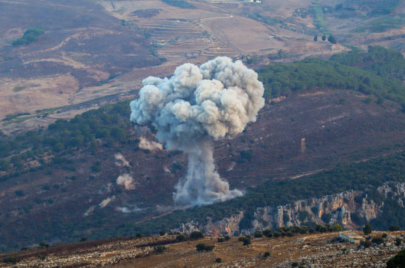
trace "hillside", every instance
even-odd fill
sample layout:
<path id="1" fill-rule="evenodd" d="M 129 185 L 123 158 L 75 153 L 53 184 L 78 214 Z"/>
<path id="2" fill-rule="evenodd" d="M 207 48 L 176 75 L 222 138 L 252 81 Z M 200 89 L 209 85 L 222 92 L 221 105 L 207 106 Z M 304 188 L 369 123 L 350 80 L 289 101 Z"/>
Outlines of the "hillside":
<path id="1" fill-rule="evenodd" d="M 0 119 L 12 117 L 16 120 L 4 122 L 0 127 L 3 132 L 9 135 L 17 132 L 49 125 L 59 119 L 71 118 L 85 111 L 134 97 L 142 79 L 148 76 L 166 76 L 171 74 L 177 65 L 186 62 L 201 63 L 221 54 L 240 59 L 254 67 L 264 66 L 271 62 L 291 62 L 309 57 L 327 58 L 334 54 L 357 48 L 365 50 L 371 45 L 380 45 L 403 53 L 404 4 L 400 1 L 359 1 L 339 0 L 331 5 L 330 1 L 280 1 L 264 0 L 259 3 L 249 3 L 235 0 L 219 1 L 120 1 L 85 0 L 81 1 L 43 1 L 39 3 L 24 0 L 12 1 L 2 0 L 0 4 L 1 8 L 0 45 Z M 331 34 L 337 43 L 327 40 Z"/>
<path id="2" fill-rule="evenodd" d="M 220 242 L 217 237 L 206 237 L 202 239 L 181 242 L 176 240 L 177 235 L 154 236 L 139 238 L 120 238 L 98 241 L 91 241 L 72 244 L 54 246 L 47 248 L 26 250 L 16 253 L 0 255 L 0 259 L 10 263 L 1 263 L 0 267 L 114 267 L 234 267 L 336 267 L 337 264 L 341 267 L 386 267 L 386 262 L 404 248 L 404 231 L 397 232 L 372 232 L 371 239 L 384 237 L 381 244 L 377 241 L 366 248 L 360 245 L 347 243 L 338 240 L 338 233 L 297 234 L 292 237 L 269 238 L 264 236 L 259 238 L 250 238 L 251 244 L 246 246 L 236 238 Z M 210 251 L 197 251 L 195 246 L 202 243 L 209 246 L 216 246 Z"/>
<path id="3" fill-rule="evenodd" d="M 128 102 L 111 105 L 79 115 L 70 121 L 59 120 L 45 129 L 29 132 L 13 137 L 2 136 L 0 141 L 1 169 L 0 189 L 1 251 L 8 251 L 36 244 L 42 240 L 52 244 L 64 241 L 76 241 L 83 236 L 98 238 L 133 235 L 139 232 L 155 233 L 164 228 L 176 228 L 197 218 L 200 225 L 209 217 L 219 220 L 243 212 L 252 212 L 263 206 L 287 205 L 298 200 L 335 194 L 350 190 L 366 191 L 369 184 L 378 187 L 389 181 L 403 181 L 403 176 L 393 173 L 388 177 L 382 176 L 391 170 L 391 165 L 402 167 L 402 151 L 404 147 L 405 116 L 400 101 L 404 95 L 403 87 L 393 88 L 399 78 L 386 79 L 363 66 L 348 66 L 330 61 L 309 59 L 288 65 L 272 65 L 258 71 L 266 88 L 268 103 L 261 111 L 257 122 L 248 126 L 247 130 L 235 139 L 218 141 L 214 145 L 216 164 L 222 177 L 230 182 L 231 187 L 245 191 L 245 197 L 222 204 L 182 211 L 174 212 L 172 193 L 175 185 L 185 172 L 186 158 L 178 152 L 162 150 L 162 145 L 155 143 L 154 133 L 147 127 L 133 127 L 128 120 L 129 111 Z M 307 189 L 299 195 L 286 193 L 303 185 L 316 185 L 320 179 L 325 185 L 337 181 L 337 187 Z M 275 91 L 276 81 L 268 81 L 269 77 L 279 79 L 284 76 L 292 77 L 282 91 Z M 368 76 L 370 83 L 380 87 L 370 87 L 371 91 L 363 92 L 359 88 Z M 338 165 L 345 165 L 360 161 L 367 161 L 363 164 L 333 170 Z M 330 174 L 346 173 L 350 181 L 341 180 L 341 175 L 331 179 Z M 260 189 L 277 189 L 267 197 Z M 332 84 L 326 78 L 336 76 L 339 83 Z M 289 178 L 296 180 L 287 182 L 285 187 L 277 182 Z M 386 228 L 390 223 L 377 223 L 375 228 Z M 302 88 L 297 83 L 312 83 L 312 87 Z M 352 73 L 347 78 L 338 75 L 341 71 Z M 369 173 L 373 174 L 363 182 L 358 179 Z M 400 70 L 404 67 L 402 63 L 393 69 Z M 301 71 L 299 76 L 293 76 L 297 69 Z M 332 168 L 331 173 L 318 173 Z M 313 70 L 322 70 L 314 76 Z M 296 68 L 307 65 L 311 68 Z M 403 226 L 403 221 L 394 224 Z M 400 167 L 397 172 L 404 174 Z M 380 158 L 386 155 L 393 157 Z"/>

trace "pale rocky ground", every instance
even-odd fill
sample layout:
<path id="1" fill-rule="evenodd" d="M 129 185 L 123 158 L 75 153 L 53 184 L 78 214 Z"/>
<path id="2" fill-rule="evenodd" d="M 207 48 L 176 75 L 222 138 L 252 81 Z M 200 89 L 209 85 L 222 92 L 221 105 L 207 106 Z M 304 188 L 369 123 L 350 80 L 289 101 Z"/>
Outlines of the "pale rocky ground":
<path id="1" fill-rule="evenodd" d="M 207 237 L 199 241 L 174 242 L 175 236 L 155 236 L 135 239 L 115 239 L 114 241 L 94 242 L 90 241 L 73 245 L 63 245 L 52 247 L 48 249 L 33 249 L 14 254 L 9 254 L 21 259 L 16 265 L 0 264 L 0 267 L 115 267 L 247 267 L 276 267 L 283 268 L 291 267 L 293 263 L 297 263 L 303 267 L 313 268 L 328 267 L 385 267 L 387 261 L 401 250 L 405 248 L 405 244 L 395 247 L 395 241 L 397 237 L 404 241 L 404 231 L 389 232 L 384 244 L 379 246 L 374 245 L 367 249 L 355 244 L 332 242 L 339 233 L 312 234 L 306 234 L 282 238 L 252 238 L 252 245 L 244 246 L 235 238 L 219 244 L 216 237 Z M 215 244 L 215 249 L 211 252 L 197 252 L 195 247 L 197 243 Z M 166 249 L 163 254 L 156 253 L 152 245 L 157 243 L 166 243 Z M 380 237 L 384 232 L 373 232 L 371 237 Z M 263 257 L 265 252 L 270 252 L 271 256 L 267 258 Z M 221 263 L 216 262 L 216 258 L 221 258 Z M 0 258 L 6 256 L 0 254 Z"/>

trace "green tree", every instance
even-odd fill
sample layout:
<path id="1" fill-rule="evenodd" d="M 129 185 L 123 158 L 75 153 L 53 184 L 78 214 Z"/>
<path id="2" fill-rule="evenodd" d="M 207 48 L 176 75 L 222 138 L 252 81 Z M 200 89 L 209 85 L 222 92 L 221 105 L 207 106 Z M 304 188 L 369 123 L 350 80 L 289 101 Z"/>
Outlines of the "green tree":
<path id="1" fill-rule="evenodd" d="M 333 44 L 336 44 L 337 42 L 335 38 L 331 35 L 328 37 L 328 41 Z"/>
<path id="2" fill-rule="evenodd" d="M 204 238 L 204 236 L 202 232 L 198 231 L 194 231 L 190 234 L 190 238 L 193 240 L 196 240 Z"/>
<path id="3" fill-rule="evenodd" d="M 367 223 L 363 229 L 363 233 L 366 235 L 368 235 L 372 233 L 372 229 L 369 223 Z"/>

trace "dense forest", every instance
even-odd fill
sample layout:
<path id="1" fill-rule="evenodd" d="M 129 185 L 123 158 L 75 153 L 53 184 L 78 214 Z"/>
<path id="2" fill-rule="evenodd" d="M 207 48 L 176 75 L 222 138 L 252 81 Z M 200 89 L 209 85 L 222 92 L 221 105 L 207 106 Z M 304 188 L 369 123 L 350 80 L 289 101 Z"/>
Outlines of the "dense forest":
<path id="1" fill-rule="evenodd" d="M 386 49 L 382 47 L 369 47 L 368 53 L 357 49 L 350 52 L 336 55 L 329 60 L 325 60 L 310 58 L 291 64 L 280 64 L 270 65 L 262 69 L 258 70 L 260 80 L 263 82 L 266 90 L 265 95 L 268 99 L 281 96 L 287 96 L 293 93 L 297 93 L 327 88 L 334 89 L 344 89 L 362 92 L 367 95 L 373 95 L 377 97 L 381 103 L 386 99 L 396 101 L 405 106 L 405 87 L 402 82 L 405 78 L 405 59 L 401 53 L 393 50 Z"/>
<path id="2" fill-rule="evenodd" d="M 8 174 L 0 177 L 0 181 L 29 171 L 25 163 L 31 160 L 37 160 L 43 165 L 51 165 L 57 162 L 66 154 L 73 154 L 75 151 L 87 149 L 94 153 L 99 146 L 113 147 L 118 143 L 127 143 L 132 141 L 128 138 L 131 130 L 131 124 L 129 120 L 129 101 L 125 101 L 117 104 L 103 107 L 99 109 L 86 112 L 70 120 L 58 120 L 52 124 L 45 130 L 33 130 L 17 136 L 13 138 L 9 138 L 4 136 L 0 137 L 0 170 Z M 56 157 L 50 162 L 45 161 L 51 156 Z"/>

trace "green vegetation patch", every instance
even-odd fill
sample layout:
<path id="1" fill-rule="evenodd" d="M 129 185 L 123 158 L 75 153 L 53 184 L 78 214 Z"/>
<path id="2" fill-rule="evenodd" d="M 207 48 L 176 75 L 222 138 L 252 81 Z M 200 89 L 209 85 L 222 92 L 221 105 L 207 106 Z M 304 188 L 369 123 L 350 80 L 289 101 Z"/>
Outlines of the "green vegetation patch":
<path id="1" fill-rule="evenodd" d="M 35 28 L 29 29 L 25 31 L 24 35 L 20 38 L 14 41 L 13 41 L 12 45 L 14 46 L 18 46 L 27 45 L 34 42 L 38 41 L 39 36 L 43 34 L 44 34 L 44 29 L 41 27 L 37 27 Z"/>
<path id="2" fill-rule="evenodd" d="M 13 88 L 13 92 L 19 92 L 24 90 L 26 88 L 22 86 L 17 86 Z"/>
<path id="3" fill-rule="evenodd" d="M 317 4 L 315 4 L 312 6 L 315 22 L 315 24 L 320 32 L 324 34 L 330 34 L 330 32 L 327 28 L 327 25 L 325 21 L 324 16 L 323 8 Z"/>
<path id="4" fill-rule="evenodd" d="M 162 2 L 166 3 L 166 4 L 181 8 L 188 9 L 193 9 L 197 8 L 193 5 L 185 1 L 179 0 L 162 0 Z"/>
<path id="5" fill-rule="evenodd" d="M 252 14 L 247 14 L 248 17 L 255 20 L 265 23 L 269 25 L 272 25 L 283 24 L 285 23 L 281 20 L 276 19 L 269 17 L 261 16 L 260 14 L 254 13 Z"/>
<path id="6" fill-rule="evenodd" d="M 343 89 L 362 92 L 367 95 L 373 95 L 379 98 L 393 100 L 405 106 L 405 88 L 402 81 L 405 77 L 405 60 L 402 54 L 398 52 L 380 47 L 370 47 L 368 53 L 357 50 L 347 53 L 336 55 L 329 60 L 325 60 L 310 58 L 291 64 L 280 64 L 270 65 L 257 71 L 259 74 L 259 78 L 263 83 L 265 87 L 265 95 L 266 99 L 282 96 L 288 96 L 293 93 L 298 93 L 325 88 L 334 89 Z"/>

